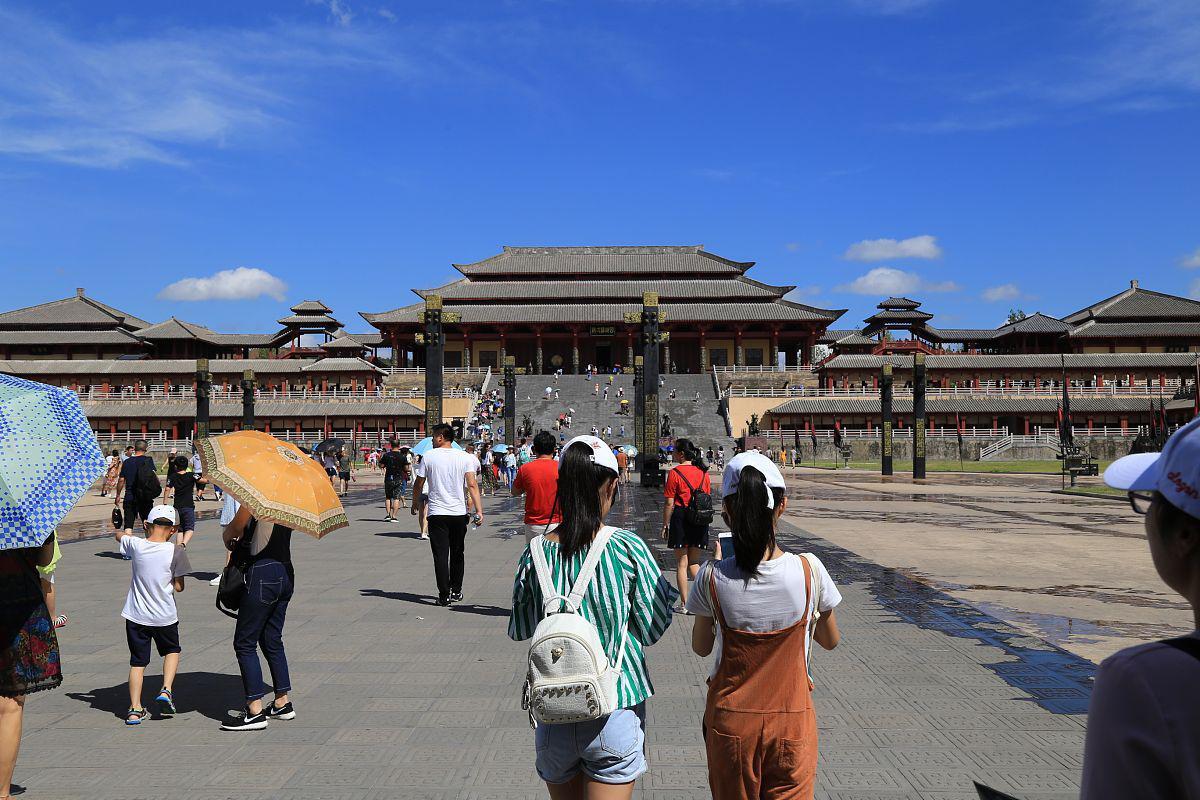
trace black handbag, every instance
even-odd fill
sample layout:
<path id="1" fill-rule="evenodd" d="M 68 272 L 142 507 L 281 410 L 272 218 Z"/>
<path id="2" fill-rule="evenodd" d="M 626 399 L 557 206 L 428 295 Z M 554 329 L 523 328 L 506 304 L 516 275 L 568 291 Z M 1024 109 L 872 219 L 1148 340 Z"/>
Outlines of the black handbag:
<path id="1" fill-rule="evenodd" d="M 117 508 L 114 508 L 111 515 L 112 526 L 115 530 L 123 528 L 123 515 L 121 509 Z"/>
<path id="2" fill-rule="evenodd" d="M 215 607 L 227 616 L 235 618 L 247 591 L 246 574 L 249 568 L 251 559 L 250 546 L 254 530 L 253 520 L 233 548 L 230 559 L 221 574 L 216 594 Z"/>

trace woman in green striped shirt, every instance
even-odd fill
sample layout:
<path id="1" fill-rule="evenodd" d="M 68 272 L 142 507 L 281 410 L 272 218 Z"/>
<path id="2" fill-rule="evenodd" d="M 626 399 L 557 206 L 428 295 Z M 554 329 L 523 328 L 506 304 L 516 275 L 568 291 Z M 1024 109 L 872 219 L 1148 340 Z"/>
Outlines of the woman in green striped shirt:
<path id="1" fill-rule="evenodd" d="M 634 533 L 617 529 L 609 541 L 580 607 L 580 614 L 595 626 L 611 662 L 616 664 L 622 631 L 628 628 L 618 685 L 618 711 L 590 722 L 539 725 L 535 733 L 536 767 L 554 800 L 631 798 L 634 780 L 647 770 L 644 749 L 645 700 L 654 693 L 644 656 L 644 648 L 657 642 L 669 626 L 676 590 L 664 578 L 645 542 Z M 568 595 L 616 494 L 618 471 L 611 448 L 594 436 L 578 436 L 566 445 L 560 457 L 557 501 L 563 520 L 557 529 L 529 546 L 542 546 L 558 591 Z M 529 639 L 542 618 L 542 594 L 528 547 L 518 563 L 508 635 L 516 641 Z"/>

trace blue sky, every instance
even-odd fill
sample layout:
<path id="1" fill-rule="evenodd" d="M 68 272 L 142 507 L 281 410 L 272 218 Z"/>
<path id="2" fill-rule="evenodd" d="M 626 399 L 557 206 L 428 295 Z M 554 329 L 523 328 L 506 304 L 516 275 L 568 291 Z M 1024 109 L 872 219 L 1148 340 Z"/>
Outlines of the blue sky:
<path id="1" fill-rule="evenodd" d="M 0 2 L 0 265 L 5 309 L 65 296 L 81 285 L 98 298 L 157 322 L 171 314 L 225 331 L 273 330 L 286 305 L 305 298 L 323 298 L 353 331 L 368 328 L 356 312 L 385 310 L 416 300 L 409 290 L 454 278 L 450 263 L 477 261 L 508 245 L 704 244 L 715 253 L 760 264 L 750 274 L 761 281 L 797 285 L 805 303 L 850 310 L 841 323 L 856 324 L 889 291 L 914 295 L 946 326 L 995 326 L 1011 307 L 1062 315 L 1140 280 L 1142 287 L 1200 296 L 1200 6 L 1192 0 L 673 0 L 414 2 L 352 0 L 176 3 Z"/>

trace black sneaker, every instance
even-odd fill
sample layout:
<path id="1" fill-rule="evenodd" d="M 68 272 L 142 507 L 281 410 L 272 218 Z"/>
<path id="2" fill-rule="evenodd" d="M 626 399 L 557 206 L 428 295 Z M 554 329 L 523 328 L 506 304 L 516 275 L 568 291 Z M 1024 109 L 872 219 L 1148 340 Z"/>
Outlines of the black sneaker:
<path id="1" fill-rule="evenodd" d="M 271 703 L 265 709 L 266 716 L 270 719 L 290 720 L 294 719 L 296 715 L 292 704 L 290 701 L 280 708 Z"/>
<path id="2" fill-rule="evenodd" d="M 451 605 L 451 600 L 448 596 L 446 597 L 439 597 L 436 601 L 436 605 L 445 607 Z"/>
<path id="3" fill-rule="evenodd" d="M 268 725 L 268 718 L 266 712 L 261 712 L 256 715 L 252 715 L 248 709 L 232 718 L 221 726 L 221 730 L 228 731 L 234 731 L 257 730 L 265 729 Z"/>
<path id="4" fill-rule="evenodd" d="M 451 592 L 449 599 L 451 603 L 461 602 L 463 599 L 463 595 L 461 591 L 456 592 Z"/>

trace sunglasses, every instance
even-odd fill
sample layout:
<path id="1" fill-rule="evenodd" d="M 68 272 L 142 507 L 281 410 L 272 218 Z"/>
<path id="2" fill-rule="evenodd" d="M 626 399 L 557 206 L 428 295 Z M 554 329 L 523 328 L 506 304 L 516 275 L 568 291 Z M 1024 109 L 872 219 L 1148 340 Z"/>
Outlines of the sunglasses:
<path id="1" fill-rule="evenodd" d="M 1130 504 L 1134 512 L 1143 515 L 1147 514 L 1156 496 L 1156 492 L 1134 491 L 1128 492 Z"/>

